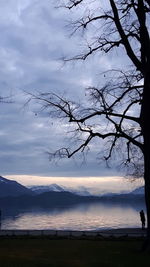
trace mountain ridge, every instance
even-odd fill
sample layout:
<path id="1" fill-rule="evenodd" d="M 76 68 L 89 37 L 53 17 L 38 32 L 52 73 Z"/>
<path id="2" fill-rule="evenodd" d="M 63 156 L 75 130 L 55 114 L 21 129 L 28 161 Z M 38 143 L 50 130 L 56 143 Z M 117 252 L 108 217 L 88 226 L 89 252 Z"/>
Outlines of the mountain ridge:
<path id="1" fill-rule="evenodd" d="M 41 194 L 41 193 L 54 191 L 57 192 L 63 192 L 65 191 L 73 193 L 78 195 L 85 196 L 89 196 L 93 195 L 85 188 L 87 187 L 82 186 L 76 187 L 78 188 L 74 188 L 63 186 L 61 184 L 61 186 L 55 183 L 55 184 L 46 185 L 46 186 L 41 185 L 37 186 L 29 186 L 28 188 L 30 189 L 37 194 Z"/>
<path id="2" fill-rule="evenodd" d="M 0 206 L 3 207 L 12 207 L 27 208 L 36 207 L 40 208 L 40 207 L 44 208 L 59 207 L 70 206 L 83 203 L 97 202 L 110 203 L 133 203 L 140 201 L 144 202 L 144 196 L 139 195 L 135 196 L 134 194 L 126 194 L 109 196 L 107 195 L 99 197 L 97 196 L 80 196 L 67 191 L 61 192 L 56 192 L 52 191 L 50 192 L 46 192 L 41 194 L 31 195 L 23 195 L 15 197 L 12 197 L 12 196 L 0 198 Z"/>
<path id="3" fill-rule="evenodd" d="M 52 184 L 48 186 L 34 186 L 33 191 L 31 186 L 29 189 L 15 181 L 10 180 L 0 176 L 0 205 L 5 206 L 10 206 L 28 207 L 32 206 L 47 207 L 76 204 L 86 202 L 100 201 L 111 202 L 134 202 L 135 200 L 140 201 L 144 201 L 144 187 L 140 187 L 136 189 L 129 193 L 120 193 L 116 194 L 112 193 L 108 193 L 100 196 L 95 195 L 91 195 L 88 191 L 86 187 L 81 186 L 77 189 L 68 188 L 64 186 L 61 186 L 56 184 Z M 49 190 L 47 191 L 44 190 Z"/>
<path id="4" fill-rule="evenodd" d="M 69 187 L 64 186 L 56 184 L 52 184 L 44 186 L 42 185 L 32 186 L 28 187 L 36 193 L 39 194 L 46 192 L 50 192 L 52 191 L 59 192 L 63 192 L 65 191 L 70 192 L 74 194 L 76 194 L 80 196 L 93 196 L 104 197 L 102 196 L 111 197 L 123 195 L 128 195 L 126 194 L 132 195 L 130 194 L 139 195 L 144 195 L 144 186 L 139 187 L 130 192 L 126 192 L 124 191 L 116 193 L 109 192 L 100 194 L 95 194 L 90 192 L 90 188 L 83 186 L 79 186 L 75 188 Z"/>
<path id="5" fill-rule="evenodd" d="M 31 190 L 17 182 L 13 180 L 10 180 L 1 176 L 0 177 L 0 197 L 15 196 L 13 197 L 18 196 L 25 194 L 27 195 L 29 194 L 33 194 L 33 192 Z"/>

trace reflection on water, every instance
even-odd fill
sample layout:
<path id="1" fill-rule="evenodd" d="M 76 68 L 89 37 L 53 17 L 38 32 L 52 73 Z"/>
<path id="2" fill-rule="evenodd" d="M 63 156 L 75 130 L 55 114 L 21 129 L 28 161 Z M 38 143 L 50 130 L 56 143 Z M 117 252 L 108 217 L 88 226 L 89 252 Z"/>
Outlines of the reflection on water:
<path id="1" fill-rule="evenodd" d="M 144 208 L 142 203 L 137 205 L 121 204 L 91 203 L 89 204 L 83 204 L 71 207 L 58 208 L 50 209 L 16 210 L 2 210 L 2 229 L 49 229 L 88 230 L 94 230 L 110 228 L 138 227 L 140 227 L 139 211 Z"/>

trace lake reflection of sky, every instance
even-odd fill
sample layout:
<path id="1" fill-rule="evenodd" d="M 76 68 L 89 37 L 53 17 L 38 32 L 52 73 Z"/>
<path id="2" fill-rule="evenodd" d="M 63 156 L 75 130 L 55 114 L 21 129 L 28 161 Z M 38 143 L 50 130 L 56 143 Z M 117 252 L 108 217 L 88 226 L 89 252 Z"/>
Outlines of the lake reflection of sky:
<path id="1" fill-rule="evenodd" d="M 15 211 L 10 214 L 8 210 L 7 214 L 3 211 L 2 229 L 58 229 L 65 230 L 63 229 L 74 230 L 94 230 L 108 228 L 113 228 L 136 227 L 140 227 L 140 223 L 139 212 L 143 207 L 143 205 L 138 204 L 138 206 L 134 205 L 124 204 L 113 204 L 111 205 L 103 203 L 92 203 L 88 204 L 83 204 L 76 206 L 68 208 L 56 208 L 51 210 L 47 209 L 19 211 Z"/>

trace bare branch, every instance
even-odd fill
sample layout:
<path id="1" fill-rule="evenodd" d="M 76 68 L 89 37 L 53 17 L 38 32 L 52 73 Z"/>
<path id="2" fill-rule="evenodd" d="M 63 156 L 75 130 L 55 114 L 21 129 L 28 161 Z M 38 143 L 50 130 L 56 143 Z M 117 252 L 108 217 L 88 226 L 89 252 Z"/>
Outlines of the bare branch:
<path id="1" fill-rule="evenodd" d="M 136 67 L 136 68 L 142 72 L 143 72 L 142 64 L 136 56 L 133 51 L 126 35 L 120 22 L 120 18 L 119 17 L 117 8 L 115 3 L 114 0 L 110 0 L 110 3 L 113 11 L 115 24 L 117 28 L 119 34 L 120 34 L 122 41 L 123 44 L 126 50 L 127 54 L 133 63 Z"/>

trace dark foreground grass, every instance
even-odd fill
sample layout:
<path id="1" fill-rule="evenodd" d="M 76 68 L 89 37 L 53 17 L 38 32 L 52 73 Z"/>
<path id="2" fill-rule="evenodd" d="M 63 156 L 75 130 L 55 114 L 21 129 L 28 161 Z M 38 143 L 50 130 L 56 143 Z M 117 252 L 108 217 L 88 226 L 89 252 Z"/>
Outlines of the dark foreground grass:
<path id="1" fill-rule="evenodd" d="M 123 267 L 128 267 L 132 266 L 141 267 L 150 267 L 150 252 L 139 252 L 143 241 L 137 240 L 126 240 L 122 241 L 116 240 L 112 241 L 104 240 L 54 240 L 38 238 L 39 239 L 13 239 L 9 238 L 7 239 L 0 239 L 0 267 L 24 267 L 24 266 L 28 267 L 33 266 L 37 267 L 41 266 L 42 267 L 46 266 L 55 267 Z"/>

